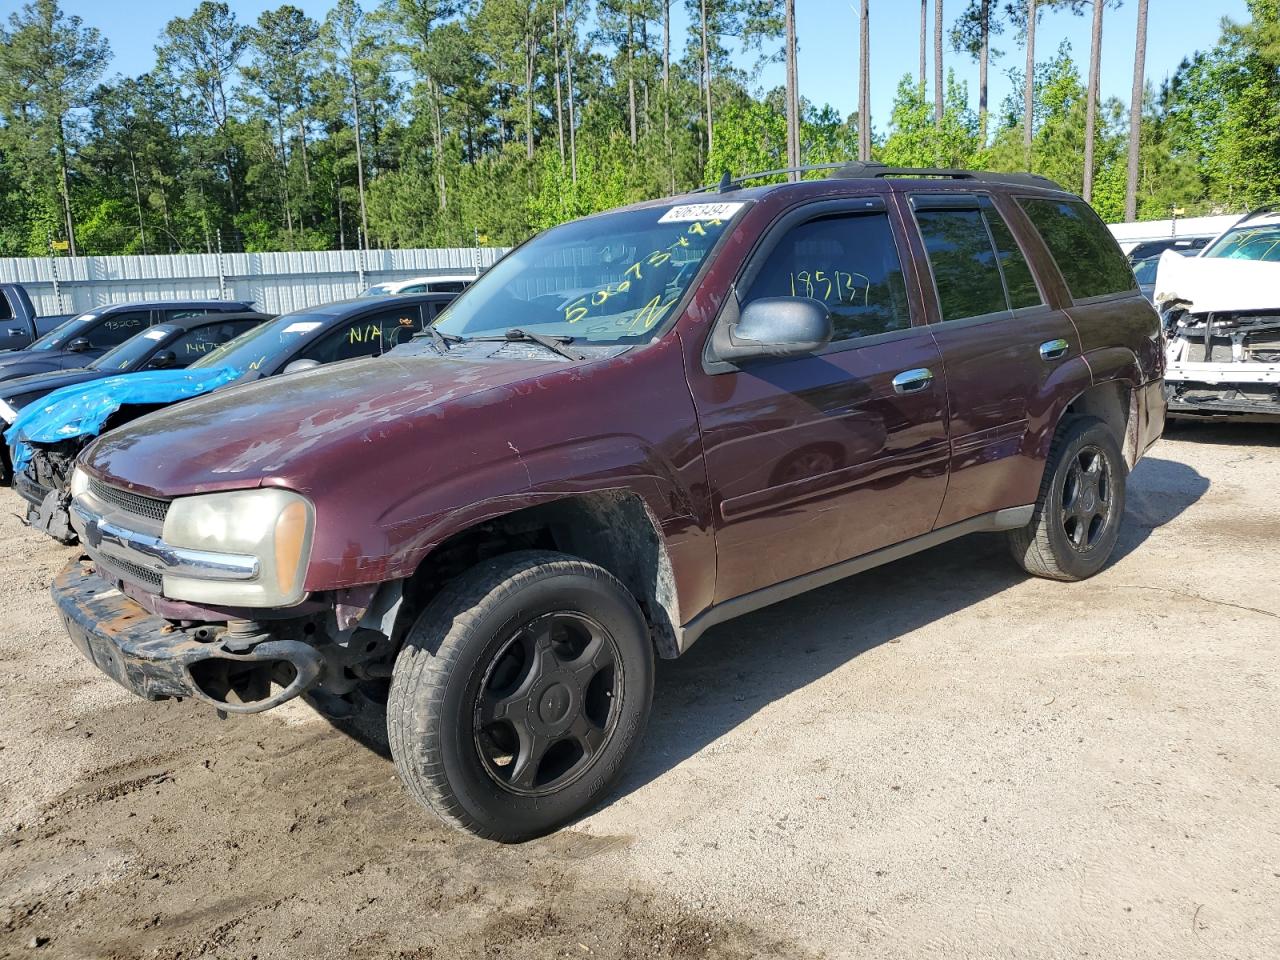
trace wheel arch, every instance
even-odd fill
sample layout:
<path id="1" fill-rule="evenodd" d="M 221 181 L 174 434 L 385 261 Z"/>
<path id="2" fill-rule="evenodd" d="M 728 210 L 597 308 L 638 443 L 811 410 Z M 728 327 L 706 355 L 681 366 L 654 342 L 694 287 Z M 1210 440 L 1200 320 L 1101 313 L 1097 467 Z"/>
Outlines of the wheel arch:
<path id="1" fill-rule="evenodd" d="M 395 635 L 401 638 L 417 616 L 448 581 L 483 559 L 520 549 L 538 548 L 553 550 L 598 565 L 614 575 L 633 595 L 646 619 L 657 654 L 666 659 L 678 657 L 681 647 L 680 613 L 675 574 L 659 521 L 641 496 L 632 491 L 615 489 L 570 495 L 484 519 L 451 534 L 427 554 L 403 584 L 404 601 L 397 617 Z"/>

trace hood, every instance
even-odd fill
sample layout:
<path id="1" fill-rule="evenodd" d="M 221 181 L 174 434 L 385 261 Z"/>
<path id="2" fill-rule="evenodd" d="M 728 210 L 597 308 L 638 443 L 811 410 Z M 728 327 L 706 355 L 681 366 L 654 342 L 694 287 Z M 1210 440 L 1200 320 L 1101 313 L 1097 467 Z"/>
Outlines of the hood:
<path id="1" fill-rule="evenodd" d="M 230 366 L 205 369 L 150 371 L 109 376 L 89 384 L 63 387 L 22 408 L 4 436 L 14 448 L 13 462 L 15 471 L 24 466 L 30 456 L 29 443 L 55 443 L 84 436 L 95 436 L 113 413 L 126 404 L 145 405 L 167 404 L 208 392 L 233 381 L 240 373 Z"/>
<path id="2" fill-rule="evenodd" d="M 455 409 L 488 392 L 545 374 L 579 370 L 587 364 L 568 364 L 540 359 L 461 359 L 432 353 L 356 360 L 242 384 L 141 418 L 98 439 L 82 458 L 88 469 L 108 480 L 143 493 L 165 497 L 275 483 L 306 492 L 316 471 L 340 470 L 343 462 L 389 462 L 399 443 L 424 441 L 426 431 L 444 418 L 446 406 Z"/>
<path id="3" fill-rule="evenodd" d="M 61 351 L 32 351 L 24 350 L 0 354 L 0 382 L 22 377 L 58 370 L 83 363 L 85 359 L 79 355 L 68 355 Z M 75 357 L 74 361 L 69 362 L 70 357 Z"/>
<path id="4" fill-rule="evenodd" d="M 75 368 L 66 370 L 29 375 L 0 382 L 0 398 L 8 400 L 16 399 L 25 404 L 54 390 L 103 378 L 109 374 L 102 371 L 84 368 Z"/>
<path id="5" fill-rule="evenodd" d="M 1280 309 L 1280 263 L 1230 258 L 1186 257 L 1172 251 L 1166 251 L 1161 255 L 1156 276 L 1154 300 L 1158 308 L 1184 300 L 1189 312 L 1197 313 Z"/>

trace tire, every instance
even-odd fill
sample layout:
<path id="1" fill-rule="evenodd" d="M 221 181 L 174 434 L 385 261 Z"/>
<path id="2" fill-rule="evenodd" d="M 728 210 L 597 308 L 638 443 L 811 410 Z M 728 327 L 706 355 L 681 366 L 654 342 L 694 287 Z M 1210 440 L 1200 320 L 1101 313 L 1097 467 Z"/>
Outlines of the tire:
<path id="1" fill-rule="evenodd" d="M 1061 425 L 1052 445 L 1032 519 L 1025 527 L 1009 532 L 1008 541 L 1013 558 L 1028 574 L 1061 581 L 1078 581 L 1095 575 L 1106 563 L 1115 547 L 1124 510 L 1127 467 L 1116 438 L 1103 422 L 1094 418 L 1079 418 Z"/>
<path id="2" fill-rule="evenodd" d="M 388 739 L 397 770 L 409 793 L 448 824 L 490 839 L 516 843 L 548 833 L 583 813 L 607 793 L 637 749 L 651 705 L 654 673 L 653 648 L 645 620 L 632 595 L 603 568 L 559 553 L 523 550 L 484 561 L 447 585 L 415 621 L 395 662 L 387 708 Z"/>

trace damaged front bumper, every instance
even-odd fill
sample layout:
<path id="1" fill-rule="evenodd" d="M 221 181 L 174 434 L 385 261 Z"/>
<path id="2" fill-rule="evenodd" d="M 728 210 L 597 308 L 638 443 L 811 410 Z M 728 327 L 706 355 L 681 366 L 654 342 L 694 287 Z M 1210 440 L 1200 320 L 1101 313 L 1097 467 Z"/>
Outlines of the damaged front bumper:
<path id="1" fill-rule="evenodd" d="M 1280 317 L 1246 317 L 1209 314 L 1182 316 L 1169 335 L 1166 357 L 1165 389 L 1169 415 L 1178 417 L 1280 420 Z"/>
<path id="2" fill-rule="evenodd" d="M 276 707 L 312 689 L 323 680 L 327 661 L 316 647 L 296 639 L 277 638 L 268 632 L 235 631 L 222 624 L 181 627 L 149 612 L 112 583 L 99 576 L 89 561 L 73 561 L 52 581 L 51 594 L 74 645 L 93 664 L 129 691 L 151 700 L 194 698 L 227 713 L 256 713 Z"/>
<path id="3" fill-rule="evenodd" d="M 225 713 L 262 713 L 300 696 L 327 717 L 350 717 L 356 710 L 355 692 L 366 685 L 383 685 L 390 676 L 396 650 L 391 636 L 399 607 L 400 583 L 394 582 L 364 591 L 360 604 L 344 604 L 342 594 L 333 596 L 333 603 L 314 603 L 307 613 L 284 619 L 185 619 L 202 613 L 196 608 L 164 610 L 160 600 L 87 558 L 71 562 L 52 582 L 51 595 L 74 645 L 89 661 L 129 691 L 151 700 L 192 698 Z"/>

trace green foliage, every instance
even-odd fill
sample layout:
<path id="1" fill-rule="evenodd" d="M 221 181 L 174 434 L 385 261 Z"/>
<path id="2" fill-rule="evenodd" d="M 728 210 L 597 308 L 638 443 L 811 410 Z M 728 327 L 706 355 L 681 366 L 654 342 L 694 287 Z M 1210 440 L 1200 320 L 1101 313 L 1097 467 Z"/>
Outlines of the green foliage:
<path id="1" fill-rule="evenodd" d="M 98 31 L 61 11 L 58 0 L 24 0 L 0 27 L 0 255 L 44 255 L 50 241 L 76 237 L 78 253 L 309 249 L 356 246 L 367 218 L 369 244 L 388 247 L 514 243 L 566 219 L 748 173 L 785 166 L 785 115 L 781 90 L 753 91 L 742 57 L 755 58 L 754 69 L 781 56 L 780 0 L 364 0 L 334 0 L 321 23 L 287 2 L 244 24 L 231 3 L 206 0 L 176 13 L 158 38 L 155 69 L 102 83 L 111 53 Z M 1280 0 L 1250 0 L 1248 23 L 1227 23 L 1213 46 L 1193 54 L 1144 105 L 1138 198 L 1140 216 L 1161 218 L 1177 205 L 1194 214 L 1277 199 L 1280 185 Z M 989 144 L 982 144 L 969 89 L 948 76 L 942 122 L 910 76 L 899 83 L 891 112 L 873 132 L 874 159 L 897 165 L 1035 169 L 1079 191 L 1084 143 L 1084 83 L 1068 44 L 1035 65 L 1034 138 L 1029 158 L 1022 143 L 1021 71 L 1013 68 L 1014 93 L 989 116 Z M 1094 204 L 1108 220 L 1122 216 L 1127 129 L 1122 103 L 1109 101 L 1098 111 Z M 808 165 L 855 158 L 859 118 L 803 102 L 800 155 Z M 980 42 L 981 4 L 972 1 L 953 10 L 955 44 L 972 53 Z M 1022 41 L 1026 28 L 1023 0 L 992 2 L 992 30 Z M 714 129 L 709 153 L 701 23 L 704 9 Z M 1040 4 L 1086 14 L 1087 0 L 1041 0 Z M 679 14 L 664 49 L 664 16 L 674 6 Z"/>

